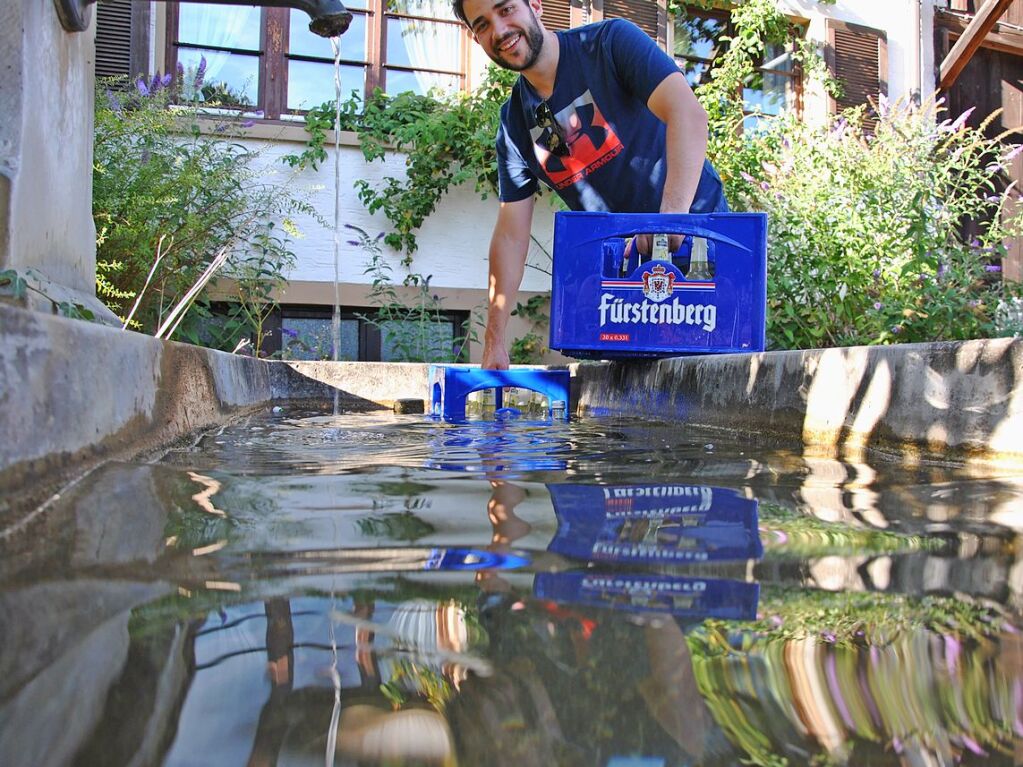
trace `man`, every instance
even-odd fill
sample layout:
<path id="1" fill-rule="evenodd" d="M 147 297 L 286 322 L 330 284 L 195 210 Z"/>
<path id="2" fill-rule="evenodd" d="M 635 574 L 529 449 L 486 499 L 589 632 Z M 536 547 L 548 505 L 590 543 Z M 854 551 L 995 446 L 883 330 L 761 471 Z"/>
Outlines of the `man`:
<path id="1" fill-rule="evenodd" d="M 720 180 L 706 159 L 707 117 L 675 62 L 636 26 L 620 18 L 558 33 L 543 28 L 541 0 L 452 0 L 455 13 L 470 29 L 474 38 L 496 64 L 521 74 L 504 106 L 497 141 L 500 207 L 490 246 L 489 311 L 482 362 L 483 368 L 508 368 L 506 327 L 524 271 L 530 238 L 535 191 L 540 180 L 552 187 L 572 210 L 681 213 L 727 211 Z M 650 250 L 649 234 L 635 238 L 642 253 Z M 680 238 L 674 237 L 670 247 L 677 248 Z"/>

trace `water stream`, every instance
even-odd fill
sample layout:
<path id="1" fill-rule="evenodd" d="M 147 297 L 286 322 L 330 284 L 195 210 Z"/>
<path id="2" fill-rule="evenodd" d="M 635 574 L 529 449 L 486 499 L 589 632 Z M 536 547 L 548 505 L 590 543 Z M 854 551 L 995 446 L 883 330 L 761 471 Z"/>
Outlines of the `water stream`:
<path id="1" fill-rule="evenodd" d="M 145 464 L 110 464 L 85 478 L 0 553 L 0 765 L 320 765 L 514 765 L 790 765 L 1018 764 L 1023 753 L 1023 648 L 1019 534 L 1023 481 L 951 465 L 853 464 L 804 456 L 798 449 L 733 442 L 670 423 L 602 418 L 552 424 L 524 421 L 439 424 L 419 416 L 331 415 L 330 402 L 321 410 L 265 413 Z"/>
<path id="2" fill-rule="evenodd" d="M 332 357 L 333 361 L 339 361 L 341 344 L 341 306 L 340 283 L 341 205 L 341 140 L 341 105 L 342 93 L 340 61 L 341 57 L 341 37 L 332 37 L 331 42 L 334 58 L 335 112 L 333 125 L 335 141 L 334 150 L 334 182 L 335 186 L 334 205 L 333 249 L 334 289 L 331 333 Z M 333 415 L 339 415 L 339 403 L 338 392 L 334 392 Z"/>

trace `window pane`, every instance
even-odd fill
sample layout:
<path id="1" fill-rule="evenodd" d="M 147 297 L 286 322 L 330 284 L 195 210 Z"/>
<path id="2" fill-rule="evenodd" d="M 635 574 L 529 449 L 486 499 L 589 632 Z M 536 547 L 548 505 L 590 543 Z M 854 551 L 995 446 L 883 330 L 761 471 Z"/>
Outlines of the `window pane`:
<path id="1" fill-rule="evenodd" d="M 684 18 L 676 18 L 674 24 L 674 55 L 706 59 L 712 59 L 717 53 L 716 39 L 725 32 L 725 19 L 714 17 L 702 17 L 694 14 Z"/>
<path id="2" fill-rule="evenodd" d="M 260 38 L 261 10 L 255 7 L 239 6 L 229 7 L 206 4 L 182 3 L 179 6 L 178 41 L 193 44 L 258 51 L 260 47 Z"/>
<path id="3" fill-rule="evenodd" d="M 450 0 L 388 0 L 386 7 L 387 12 L 416 16 L 420 16 L 458 21 L 453 11 Z"/>
<path id="4" fill-rule="evenodd" d="M 387 23 L 387 64 L 419 68 L 444 69 L 459 72 L 461 61 L 461 42 L 464 37 L 460 27 L 456 25 L 418 20 L 388 18 Z"/>
<path id="5" fill-rule="evenodd" d="M 289 53 L 308 56 L 313 56 L 333 60 L 334 56 L 333 49 L 329 39 L 314 34 L 308 30 L 309 16 L 303 12 L 292 10 L 290 16 Z M 342 58 L 348 60 L 366 61 L 367 18 L 364 14 L 353 14 L 353 19 L 348 31 L 340 37 Z"/>
<path id="6" fill-rule="evenodd" d="M 299 61 L 289 61 L 288 76 L 288 91 L 287 106 L 288 110 L 307 110 L 335 99 L 336 94 L 335 89 L 333 64 Z M 341 83 L 342 101 L 348 99 L 354 89 L 361 96 L 365 88 L 365 67 L 352 65 L 341 65 Z"/>
<path id="7" fill-rule="evenodd" d="M 775 44 L 769 44 L 765 46 L 765 53 L 762 68 L 787 72 L 792 72 L 794 68 L 794 63 L 792 57 L 792 51 L 790 45 L 783 46 Z"/>
<path id="8" fill-rule="evenodd" d="M 406 91 L 411 91 L 419 95 L 426 95 L 430 89 L 437 88 L 444 92 L 452 92 L 458 90 L 461 84 L 460 77 L 452 75 L 437 74 L 428 72 L 409 72 L 394 70 L 388 70 L 386 74 L 386 81 L 385 90 L 388 94 L 393 95 Z"/>
<path id="9" fill-rule="evenodd" d="M 749 80 L 743 91 L 744 110 L 749 111 L 759 109 L 762 113 L 770 115 L 777 115 L 783 112 L 789 105 L 794 103 L 795 95 L 795 79 L 784 75 L 757 72 Z"/>
<path id="10" fill-rule="evenodd" d="M 206 68 L 201 87 L 201 101 L 208 104 L 216 104 L 246 106 L 255 106 L 258 93 L 258 68 L 259 58 L 255 55 L 233 54 L 209 50 L 178 48 L 178 61 L 184 69 L 185 97 L 189 99 L 196 98 L 190 86 L 194 82 L 202 58 L 206 59 Z"/>
<path id="11" fill-rule="evenodd" d="M 333 360 L 332 347 L 332 320 L 328 318 L 297 318 L 284 316 L 282 320 L 282 355 L 283 359 L 304 360 Z M 341 344 L 339 359 L 345 361 L 358 360 L 359 321 L 354 319 L 341 319 Z"/>
<path id="12" fill-rule="evenodd" d="M 686 76 L 687 81 L 692 88 L 709 81 L 710 68 L 710 64 L 706 62 L 700 62 L 688 60 L 682 60 L 678 64 L 683 70 Z"/>
<path id="13" fill-rule="evenodd" d="M 426 324 L 426 333 L 420 333 L 420 324 L 415 322 L 386 321 L 381 323 L 381 361 L 412 361 L 441 362 L 453 360 L 454 325 L 450 322 L 439 322 Z"/>

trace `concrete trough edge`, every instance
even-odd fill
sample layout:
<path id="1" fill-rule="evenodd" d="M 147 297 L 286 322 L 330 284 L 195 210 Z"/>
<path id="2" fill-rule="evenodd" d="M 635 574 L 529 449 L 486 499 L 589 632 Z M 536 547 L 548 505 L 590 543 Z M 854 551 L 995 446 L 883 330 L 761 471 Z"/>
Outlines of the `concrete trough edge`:
<path id="1" fill-rule="evenodd" d="M 659 361 L 572 364 L 574 406 L 579 413 L 676 420 L 732 433 L 801 443 L 808 452 L 854 457 L 871 448 L 925 452 L 951 460 L 1023 465 L 1023 340 L 995 339 L 964 342 L 674 358 Z M 0 515 L 46 497 L 58 483 L 107 459 L 130 459 L 278 400 L 338 398 L 346 411 L 388 407 L 397 400 L 427 396 L 427 365 L 408 363 L 265 362 L 0 304 Z"/>

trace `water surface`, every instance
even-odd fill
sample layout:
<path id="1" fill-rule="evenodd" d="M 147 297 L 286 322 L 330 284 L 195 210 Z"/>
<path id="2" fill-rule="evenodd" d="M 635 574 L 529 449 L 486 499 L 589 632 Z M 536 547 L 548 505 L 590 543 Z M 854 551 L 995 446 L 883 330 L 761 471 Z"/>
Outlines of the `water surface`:
<path id="1" fill-rule="evenodd" d="M 1023 484 L 1012 476 L 986 476 L 951 465 L 849 464 L 741 443 L 667 423 L 601 418 L 554 424 L 522 421 L 441 424 L 415 416 L 327 414 L 286 408 L 250 418 L 146 464 L 108 464 L 75 484 L 31 529 L 0 540 L 0 765 L 589 765 L 593 766 L 1015 764 L 1023 762 L 1023 667 L 1018 530 L 1023 524 Z"/>

